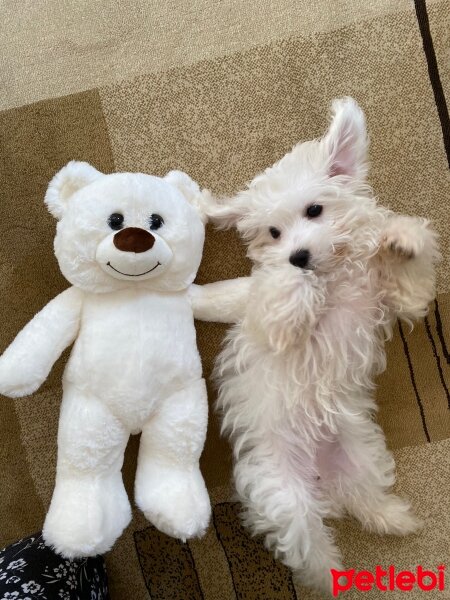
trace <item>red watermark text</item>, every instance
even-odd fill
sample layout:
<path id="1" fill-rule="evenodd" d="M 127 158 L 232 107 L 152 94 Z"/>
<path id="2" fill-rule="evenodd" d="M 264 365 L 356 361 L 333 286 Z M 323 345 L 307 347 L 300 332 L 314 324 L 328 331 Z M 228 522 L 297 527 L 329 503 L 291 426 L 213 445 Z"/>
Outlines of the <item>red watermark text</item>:
<path id="1" fill-rule="evenodd" d="M 353 588 L 363 592 L 370 591 L 375 588 L 381 591 L 391 591 L 398 590 L 407 592 L 416 589 L 427 591 L 435 590 L 442 591 L 445 589 L 445 566 L 441 565 L 437 567 L 436 571 L 426 570 L 421 566 L 417 566 L 415 571 L 397 571 L 393 565 L 384 570 L 381 566 L 377 565 L 374 572 L 366 571 L 362 571 L 356 572 L 354 568 L 346 571 L 331 570 L 332 580 L 332 592 L 334 597 Z"/>

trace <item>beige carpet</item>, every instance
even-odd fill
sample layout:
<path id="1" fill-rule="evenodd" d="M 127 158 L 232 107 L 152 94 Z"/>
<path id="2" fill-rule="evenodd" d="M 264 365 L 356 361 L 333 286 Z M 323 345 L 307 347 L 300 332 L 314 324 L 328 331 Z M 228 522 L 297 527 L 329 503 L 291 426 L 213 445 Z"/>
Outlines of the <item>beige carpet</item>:
<path id="1" fill-rule="evenodd" d="M 401 540 L 368 535 L 348 521 L 336 525 L 347 568 L 374 570 L 374 566 L 394 564 L 400 569 L 449 563 L 450 498 L 450 240 L 449 197 L 450 125 L 446 103 L 450 103 L 450 0 L 314 0 L 183 0 L 79 1 L 35 0 L 22 3 L 4 0 L 0 28 L 0 208 L 0 352 L 35 312 L 66 286 L 51 250 L 56 225 L 43 206 L 43 195 L 51 175 L 70 159 L 87 160 L 103 171 L 128 170 L 162 174 L 173 167 L 186 170 L 203 185 L 221 193 L 235 191 L 258 171 L 273 163 L 296 142 L 324 132 L 330 99 L 342 95 L 354 95 L 367 113 L 371 142 L 371 181 L 381 201 L 391 208 L 432 218 L 441 236 L 444 259 L 439 270 L 439 296 L 427 319 L 411 333 L 403 326 L 388 348 L 389 367 L 379 382 L 380 419 L 398 462 L 398 491 L 409 497 L 427 526 L 419 536 Z M 108 556 L 112 600 L 233 600 L 278 600 L 318 598 L 293 584 L 288 572 L 247 535 L 240 524 L 230 485 L 230 456 L 227 443 L 218 436 L 218 421 L 211 409 L 210 426 L 202 466 L 214 504 L 214 520 L 205 538 L 184 545 L 156 532 L 137 511 L 132 524 Z M 56 436 L 64 356 L 42 388 L 33 397 L 0 403 L 0 546 L 41 528 L 54 483 Z M 199 283 L 246 274 L 250 267 L 236 235 L 209 230 Z M 221 325 L 197 324 L 205 374 L 208 378 L 225 330 Z M 127 448 L 124 474 L 131 497 L 138 439 L 134 437 Z M 445 593 L 427 593 L 426 598 L 450 598 L 450 582 Z M 421 599 L 425 594 L 411 591 L 408 598 Z M 390 598 L 404 598 L 400 592 L 391 592 Z M 374 590 L 367 598 L 385 597 Z M 359 598 L 355 591 L 346 594 L 347 599 Z"/>

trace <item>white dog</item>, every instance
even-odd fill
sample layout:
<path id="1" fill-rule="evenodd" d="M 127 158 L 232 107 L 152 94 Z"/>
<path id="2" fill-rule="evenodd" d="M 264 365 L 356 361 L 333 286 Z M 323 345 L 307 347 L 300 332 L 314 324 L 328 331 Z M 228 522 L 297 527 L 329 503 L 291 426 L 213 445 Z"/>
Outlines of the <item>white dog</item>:
<path id="1" fill-rule="evenodd" d="M 374 376 L 385 368 L 384 340 L 390 336 L 397 316 L 409 322 L 423 316 L 435 293 L 434 263 L 438 260 L 436 236 L 424 219 L 396 215 L 377 205 L 367 181 L 367 136 L 363 112 L 352 99 L 334 101 L 332 123 L 323 139 L 302 143 L 251 182 L 247 189 L 228 202 L 211 202 L 208 215 L 222 226 L 236 226 L 246 243 L 255 265 L 250 281 L 234 288 L 231 282 L 230 310 L 224 319 L 243 313 L 237 325 L 231 329 L 216 368 L 221 387 L 217 404 L 223 412 L 223 427 L 233 442 L 235 462 L 234 473 L 236 488 L 245 509 L 245 521 L 255 534 L 264 534 L 267 546 L 307 585 L 331 591 L 330 569 L 342 569 L 339 551 L 333 540 L 333 532 L 322 520 L 348 513 L 359 519 L 365 529 L 379 533 L 403 535 L 415 532 L 419 525 L 408 503 L 390 492 L 395 479 L 393 457 L 387 449 L 381 428 L 374 421 Z"/>

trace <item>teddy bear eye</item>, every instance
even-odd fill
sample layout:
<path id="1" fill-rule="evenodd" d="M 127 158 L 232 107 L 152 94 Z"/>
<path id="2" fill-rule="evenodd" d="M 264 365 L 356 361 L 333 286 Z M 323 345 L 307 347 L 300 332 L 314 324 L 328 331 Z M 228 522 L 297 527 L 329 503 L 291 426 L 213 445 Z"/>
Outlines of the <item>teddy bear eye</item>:
<path id="1" fill-rule="evenodd" d="M 152 214 L 150 218 L 150 229 L 152 230 L 156 230 L 160 228 L 161 228 L 164 223 L 163 219 L 160 215 L 156 214 Z"/>
<path id="2" fill-rule="evenodd" d="M 124 221 L 124 216 L 120 213 L 112 213 L 108 219 L 108 224 L 110 228 L 114 230 L 118 230 L 122 229 Z"/>
<path id="3" fill-rule="evenodd" d="M 314 218 L 319 216 L 322 212 L 323 208 L 323 206 L 318 204 L 314 204 L 310 206 L 309 206 L 306 211 L 306 215 L 310 218 Z"/>
<path id="4" fill-rule="evenodd" d="M 270 227 L 269 229 L 270 235 L 271 233 L 272 238 L 277 239 L 280 237 L 281 233 L 281 232 L 278 228 L 274 227 Z"/>

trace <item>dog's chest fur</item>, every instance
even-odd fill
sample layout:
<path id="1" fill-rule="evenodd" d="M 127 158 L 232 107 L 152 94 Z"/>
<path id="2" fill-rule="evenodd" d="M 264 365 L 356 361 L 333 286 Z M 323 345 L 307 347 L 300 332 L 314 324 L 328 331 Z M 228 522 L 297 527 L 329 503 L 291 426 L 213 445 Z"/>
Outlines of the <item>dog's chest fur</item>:
<path id="1" fill-rule="evenodd" d="M 251 429 L 258 420 L 260 426 L 270 429 L 278 422 L 282 428 L 288 423 L 298 434 L 313 439 L 321 439 L 339 428 L 339 415 L 349 411 L 374 410 L 372 393 L 374 374 L 383 370 L 385 365 L 383 330 L 385 314 L 377 293 L 376 280 L 366 275 L 334 285 L 326 292 L 324 305 L 317 309 L 317 320 L 304 330 L 300 330 L 293 344 L 283 352 L 274 352 L 267 343 L 261 343 L 261 331 L 256 330 L 253 318 L 255 307 L 247 306 L 247 317 L 228 334 L 228 342 L 221 356 L 219 364 L 223 374 L 219 404 L 225 411 L 224 427 L 238 426 Z"/>

